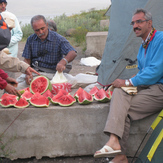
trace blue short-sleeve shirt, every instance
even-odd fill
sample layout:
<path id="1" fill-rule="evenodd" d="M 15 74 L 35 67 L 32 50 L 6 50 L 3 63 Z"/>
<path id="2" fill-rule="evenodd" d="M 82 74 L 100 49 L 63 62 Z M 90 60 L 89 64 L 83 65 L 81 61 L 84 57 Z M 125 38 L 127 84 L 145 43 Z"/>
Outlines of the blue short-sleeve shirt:
<path id="1" fill-rule="evenodd" d="M 32 35 L 28 37 L 24 50 L 22 56 L 23 57 L 27 59 L 31 59 L 31 63 L 35 63 L 36 60 L 38 62 L 38 66 L 41 67 L 52 69 L 54 69 L 55 71 L 57 63 L 63 58 L 63 55 L 67 55 L 70 51 L 76 51 L 64 37 L 53 31 L 49 30 L 48 36 L 47 36 L 46 40 L 42 42 L 37 36 L 36 34 L 32 34 Z"/>

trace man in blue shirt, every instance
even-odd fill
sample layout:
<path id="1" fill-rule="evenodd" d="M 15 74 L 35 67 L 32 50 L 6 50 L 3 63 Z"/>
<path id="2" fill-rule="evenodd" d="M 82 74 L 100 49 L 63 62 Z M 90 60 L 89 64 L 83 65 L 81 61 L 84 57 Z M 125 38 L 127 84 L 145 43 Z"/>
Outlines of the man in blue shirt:
<path id="1" fill-rule="evenodd" d="M 65 71 L 66 69 L 66 65 L 73 60 L 76 56 L 76 51 L 64 37 L 55 32 L 48 29 L 48 25 L 44 16 L 40 15 L 35 15 L 31 20 L 31 25 L 35 33 L 28 37 L 22 56 L 26 59 L 24 61 L 33 67 L 37 70 L 42 72 L 51 73 L 54 75 L 56 71 L 61 72 Z M 28 85 L 30 80 L 29 76 L 26 76 L 26 81 Z M 62 56 L 65 55 L 65 57 Z"/>
<path id="2" fill-rule="evenodd" d="M 117 163 L 121 162 L 128 163 L 127 157 L 125 156 L 126 146 L 129 134 L 130 126 L 130 122 L 135 120 L 139 120 L 156 113 L 162 110 L 163 102 L 163 32 L 157 31 L 152 25 L 152 17 L 150 13 L 143 9 L 137 9 L 134 15 L 133 15 L 131 24 L 135 33 L 137 37 L 142 37 L 142 44 L 137 55 L 139 72 L 134 76 L 129 79 L 124 80 L 120 79 L 117 79 L 111 84 L 115 87 L 110 105 L 110 109 L 105 128 L 103 132 L 110 136 L 108 141 L 103 148 L 95 153 L 93 157 L 111 157 L 115 156 L 112 162 Z M 133 96 L 128 94 L 121 89 L 121 87 L 127 87 L 130 86 L 137 86 L 138 91 L 136 95 Z"/>

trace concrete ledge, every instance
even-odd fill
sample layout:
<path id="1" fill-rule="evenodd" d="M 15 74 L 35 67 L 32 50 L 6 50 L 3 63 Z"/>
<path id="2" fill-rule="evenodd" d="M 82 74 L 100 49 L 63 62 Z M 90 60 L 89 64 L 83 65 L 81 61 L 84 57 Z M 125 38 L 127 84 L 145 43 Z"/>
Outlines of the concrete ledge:
<path id="1" fill-rule="evenodd" d="M 86 36 L 86 43 L 87 45 L 86 56 L 93 56 L 100 59 L 101 58 L 102 58 L 103 53 L 105 46 L 106 41 L 108 33 L 109 32 L 88 32 Z"/>
<path id="2" fill-rule="evenodd" d="M 11 159 L 36 157 L 38 160 L 44 156 L 51 157 L 67 156 L 71 156 L 92 155 L 98 147 L 100 147 L 106 142 L 107 138 L 102 132 L 108 112 L 108 104 L 97 104 L 96 102 L 93 104 L 83 106 L 76 103 L 76 104 L 70 107 L 61 107 L 52 105 L 48 108 L 26 108 L 22 113 L 5 133 L 4 137 L 6 141 L 15 136 L 15 138 L 11 145 L 14 152 Z M 23 110 L 11 108 L 9 109 L 4 109 L 0 108 L 0 133 L 2 133 L 19 114 Z"/>
<path id="3" fill-rule="evenodd" d="M 95 102 L 89 105 L 80 105 L 77 103 L 70 107 L 63 107 L 51 105 L 49 108 L 33 108 L 35 107 L 26 108 L 22 113 L 22 109 L 8 108 L 9 109 L 0 108 L 0 133 L 2 133 L 7 129 L 5 133 L 3 138 L 3 142 L 7 141 L 12 138 L 15 137 L 13 142 L 8 144 L 14 152 L 11 156 L 11 159 L 25 158 L 36 157 L 38 160 L 45 156 L 52 158 L 62 156 L 72 156 L 93 155 L 95 151 L 101 148 L 105 144 L 109 137 L 103 134 L 103 130 L 107 117 L 109 110 L 109 103 L 103 104 Z M 127 155 L 133 156 L 135 152 L 147 130 L 157 115 L 155 115 L 140 121 L 134 122 L 132 125 L 131 131 L 130 138 L 128 142 L 128 148 Z M 21 114 L 14 122 L 14 120 L 21 112 Z M 8 129 L 8 127 L 13 121 L 13 123 Z"/>

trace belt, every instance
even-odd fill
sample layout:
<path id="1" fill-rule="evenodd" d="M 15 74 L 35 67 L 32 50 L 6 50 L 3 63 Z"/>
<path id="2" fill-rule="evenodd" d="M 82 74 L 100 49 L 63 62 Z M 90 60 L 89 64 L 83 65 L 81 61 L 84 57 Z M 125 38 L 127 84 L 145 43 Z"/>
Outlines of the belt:
<path id="1" fill-rule="evenodd" d="M 49 73 L 53 73 L 53 74 L 57 71 L 55 70 L 42 67 L 40 67 L 32 63 L 32 67 L 37 71 L 45 72 Z"/>

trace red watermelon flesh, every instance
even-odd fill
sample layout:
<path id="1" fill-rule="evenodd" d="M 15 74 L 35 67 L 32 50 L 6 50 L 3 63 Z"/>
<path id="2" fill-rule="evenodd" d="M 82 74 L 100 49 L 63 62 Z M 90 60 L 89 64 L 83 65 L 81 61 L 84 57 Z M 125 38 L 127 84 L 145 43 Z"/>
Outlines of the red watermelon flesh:
<path id="1" fill-rule="evenodd" d="M 18 96 L 11 94 L 5 93 L 1 96 L 0 101 L 1 101 L 7 97 L 9 97 L 13 98 L 18 99 Z"/>
<path id="2" fill-rule="evenodd" d="M 110 101 L 110 97 L 108 93 L 102 88 L 103 89 L 101 89 L 94 95 L 94 99 L 97 101 L 102 102 L 106 102 Z"/>
<path id="3" fill-rule="evenodd" d="M 43 96 L 39 93 L 35 93 L 30 100 L 29 100 L 32 105 L 38 107 L 48 107 L 49 105 L 49 100 L 45 97 Z"/>
<path id="4" fill-rule="evenodd" d="M 60 91 L 56 94 L 58 95 L 55 95 L 52 99 L 51 97 L 51 102 L 54 104 L 58 104 L 58 99 L 62 97 L 63 95 L 67 95 L 70 94 L 66 91 L 61 89 L 62 90 L 58 90 Z"/>
<path id="5" fill-rule="evenodd" d="M 30 91 L 29 87 L 25 88 L 18 91 L 22 94 L 27 90 Z"/>
<path id="6" fill-rule="evenodd" d="M 47 97 L 50 101 L 54 96 L 49 89 L 44 93 L 43 92 L 43 96 Z"/>
<path id="7" fill-rule="evenodd" d="M 21 97 L 27 99 L 25 100 L 30 100 L 33 95 L 30 91 L 26 90 L 21 96 Z"/>
<path id="8" fill-rule="evenodd" d="M 76 100 L 76 99 L 69 94 L 67 95 L 62 95 L 58 100 L 58 104 L 61 106 L 70 106 L 77 101 Z"/>
<path id="9" fill-rule="evenodd" d="M 94 86 L 90 91 L 89 94 L 93 95 L 100 90 L 96 87 L 98 86 Z"/>
<path id="10" fill-rule="evenodd" d="M 52 88 L 52 85 L 50 81 L 47 77 L 43 76 L 38 76 L 34 78 L 30 84 L 30 89 L 31 93 L 35 94 L 37 92 L 41 94 L 42 94 L 48 90 L 48 88 L 51 92 Z"/>
<path id="11" fill-rule="evenodd" d="M 90 104 L 93 100 L 93 99 L 92 95 L 91 95 L 84 90 L 79 94 L 78 95 L 78 100 L 79 104 Z"/>
<path id="12" fill-rule="evenodd" d="M 79 96 L 83 91 L 83 90 L 80 86 L 79 89 L 75 92 L 74 96 L 77 100 L 79 97 Z"/>
<path id="13" fill-rule="evenodd" d="M 25 108 L 29 106 L 29 104 L 25 98 L 21 97 L 19 100 L 19 102 L 18 100 L 14 106 L 17 108 Z"/>
<path id="14" fill-rule="evenodd" d="M 6 96 L 5 99 L 4 97 L 0 103 L 2 107 L 7 107 L 14 106 L 18 100 L 17 101 L 17 96 L 15 97 L 10 96 Z"/>

